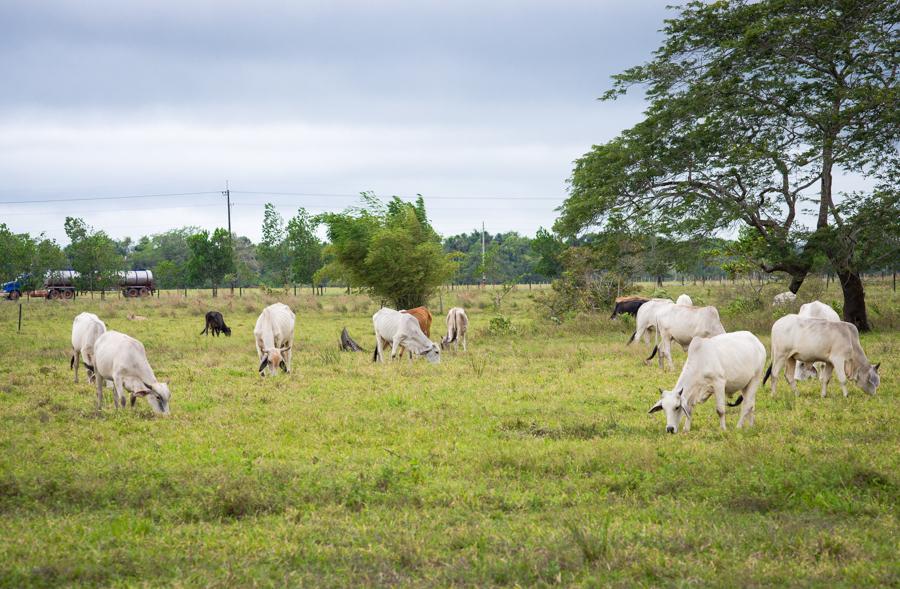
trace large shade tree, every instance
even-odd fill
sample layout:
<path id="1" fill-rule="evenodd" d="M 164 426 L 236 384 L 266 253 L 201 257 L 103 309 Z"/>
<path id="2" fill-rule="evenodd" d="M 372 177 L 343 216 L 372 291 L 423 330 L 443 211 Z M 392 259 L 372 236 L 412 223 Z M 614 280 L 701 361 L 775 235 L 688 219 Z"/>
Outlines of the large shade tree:
<path id="1" fill-rule="evenodd" d="M 883 0 L 729 0 L 711 3 L 690 1 L 664 26 L 665 40 L 650 62 L 616 75 L 614 86 L 603 98 L 612 99 L 636 85 L 644 87 L 649 104 L 645 120 L 613 140 L 596 147 L 577 162 L 571 181 L 571 193 L 555 229 L 569 235 L 600 224 L 612 214 L 683 236 L 706 235 L 740 224 L 750 228 L 761 238 L 755 262 L 765 271 L 791 274 L 790 290 L 797 292 L 818 255 L 825 255 L 840 279 L 844 294 L 844 318 L 864 330 L 869 328 L 858 256 L 845 251 L 856 242 L 846 236 L 852 224 L 842 223 L 841 209 L 864 210 L 875 192 L 847 194 L 841 200 L 834 184 L 837 171 L 852 171 L 878 181 L 897 169 L 900 138 L 897 77 L 900 73 L 900 3 Z"/>

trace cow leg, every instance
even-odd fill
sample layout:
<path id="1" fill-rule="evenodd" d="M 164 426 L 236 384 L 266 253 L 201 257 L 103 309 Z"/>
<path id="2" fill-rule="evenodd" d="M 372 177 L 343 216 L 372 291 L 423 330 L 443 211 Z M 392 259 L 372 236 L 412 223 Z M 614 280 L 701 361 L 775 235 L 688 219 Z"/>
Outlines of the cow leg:
<path id="1" fill-rule="evenodd" d="M 832 363 L 833 371 L 837 378 L 840 384 L 843 395 L 846 398 L 848 395 L 848 390 L 846 385 L 847 377 L 844 368 L 844 363 L 843 359 L 839 359 Z"/>
<path id="2" fill-rule="evenodd" d="M 78 369 L 80 357 L 80 354 L 78 350 L 73 350 L 74 356 L 74 382 L 78 384 Z"/>
<path id="3" fill-rule="evenodd" d="M 720 426 L 723 431 L 727 431 L 725 415 L 726 415 L 726 399 L 724 383 L 715 386 L 714 390 L 716 409 L 720 422 Z"/>
<path id="4" fill-rule="evenodd" d="M 292 355 L 293 343 L 292 341 L 287 344 L 291 347 L 285 353 L 285 362 L 287 374 L 291 372 L 291 367 Z"/>
<path id="5" fill-rule="evenodd" d="M 748 426 L 753 426 L 755 421 L 755 399 L 757 391 L 761 383 L 760 378 L 755 378 L 743 389 L 742 393 L 744 398 L 742 402 L 739 420 L 737 424 L 737 428 L 742 428 L 746 419 Z"/>
<path id="6" fill-rule="evenodd" d="M 97 391 L 97 410 L 102 412 L 103 390 L 105 383 L 105 379 L 101 378 L 99 374 L 95 374 L 95 380 Z"/>
<path id="7" fill-rule="evenodd" d="M 777 384 L 778 378 L 784 365 L 784 358 L 777 356 L 773 350 L 773 358 L 771 366 L 770 380 L 771 384 L 771 393 L 774 397 L 777 393 Z"/>
<path id="8" fill-rule="evenodd" d="M 124 383 L 120 376 L 113 379 L 114 389 L 114 402 L 116 406 L 116 409 L 118 409 L 120 403 L 123 408 L 126 406 L 126 400 Z"/>
<path id="9" fill-rule="evenodd" d="M 785 364 L 785 378 L 795 395 L 798 395 L 798 390 L 796 385 L 795 374 L 796 370 L 797 362 L 793 357 L 787 357 Z"/>
<path id="10" fill-rule="evenodd" d="M 465 352 L 467 352 L 466 335 L 467 334 L 463 333 L 462 339 L 462 343 L 464 351 Z"/>
<path id="11" fill-rule="evenodd" d="M 829 363 L 824 363 L 822 369 L 818 373 L 820 383 L 821 391 L 821 397 L 825 398 L 827 394 L 827 387 L 831 377 L 833 370 L 833 366 Z"/>
<path id="12" fill-rule="evenodd" d="M 400 342 L 399 338 L 394 338 L 392 342 L 391 357 L 392 362 L 400 351 L 402 354 L 402 346 Z"/>

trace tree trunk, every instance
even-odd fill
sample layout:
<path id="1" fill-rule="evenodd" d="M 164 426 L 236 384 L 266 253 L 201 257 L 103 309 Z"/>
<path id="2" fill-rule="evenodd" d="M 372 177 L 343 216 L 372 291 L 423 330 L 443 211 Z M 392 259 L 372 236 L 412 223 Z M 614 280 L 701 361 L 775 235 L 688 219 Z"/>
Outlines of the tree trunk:
<path id="1" fill-rule="evenodd" d="M 854 324 L 860 332 L 870 331 L 867 315 L 864 290 L 860 274 L 852 271 L 840 271 L 838 273 L 844 297 L 843 320 Z"/>
<path id="2" fill-rule="evenodd" d="M 789 285 L 789 291 L 796 295 L 803 283 L 808 273 L 804 272 L 799 274 L 791 274 L 791 281 Z"/>
<path id="3" fill-rule="evenodd" d="M 656 281 L 657 287 L 658 287 L 662 288 L 663 286 L 662 277 L 658 275 L 656 277 Z"/>

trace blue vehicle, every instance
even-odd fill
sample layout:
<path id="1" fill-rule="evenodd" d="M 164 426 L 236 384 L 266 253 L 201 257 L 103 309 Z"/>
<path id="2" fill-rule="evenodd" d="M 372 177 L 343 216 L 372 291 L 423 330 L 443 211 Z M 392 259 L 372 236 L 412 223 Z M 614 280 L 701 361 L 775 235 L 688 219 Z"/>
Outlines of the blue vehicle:
<path id="1" fill-rule="evenodd" d="M 15 279 L 15 280 L 3 283 L 2 287 L 3 297 L 9 300 L 13 300 L 14 301 L 19 299 L 22 293 L 23 285 L 30 278 L 30 274 L 24 274 Z"/>

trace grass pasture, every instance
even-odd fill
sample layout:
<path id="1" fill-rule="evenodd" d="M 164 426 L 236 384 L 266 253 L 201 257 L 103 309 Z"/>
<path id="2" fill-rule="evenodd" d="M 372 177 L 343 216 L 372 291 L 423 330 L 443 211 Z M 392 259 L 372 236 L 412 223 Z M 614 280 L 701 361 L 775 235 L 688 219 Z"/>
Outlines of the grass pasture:
<path id="1" fill-rule="evenodd" d="M 818 397 L 818 383 L 802 382 L 796 400 L 782 381 L 778 398 L 759 393 L 755 429 L 735 430 L 738 408 L 728 410 L 729 432 L 720 432 L 712 400 L 696 408 L 692 432 L 666 436 L 662 414 L 646 415 L 661 387 L 670 388 L 678 375 L 642 365 L 648 346 L 625 346 L 633 322 L 592 316 L 556 323 L 542 319 L 527 287 L 511 294 L 502 303 L 515 333 L 491 333 L 490 292 L 445 291 L 442 305 L 463 304 L 471 320 L 468 354 L 447 354 L 437 367 L 422 362 L 373 365 L 370 354 L 339 353 L 336 346 L 342 326 L 371 353 L 373 303 L 366 297 L 330 293 L 325 297 L 246 294 L 241 298 L 79 299 L 72 303 L 27 301 L 22 333 L 16 334 L 16 305 L 0 306 L 0 587 L 88 586 L 335 587 L 362 586 L 899 586 L 898 512 L 900 473 L 900 298 L 885 285 L 874 284 L 866 291 L 876 331 L 863 336 L 863 346 L 872 362 L 882 361 L 882 385 L 874 399 L 851 385 L 847 400 L 833 382 L 826 400 Z M 81 310 L 96 312 L 109 326 L 143 340 L 158 378 L 172 380 L 171 417 L 155 418 L 143 400 L 132 410 L 114 410 L 108 388 L 103 412 L 95 411 L 96 391 L 83 380 L 73 385 L 69 362 L 71 319 Z M 298 315 L 293 375 L 261 380 L 251 330 L 263 305 L 278 300 L 288 303 Z M 749 309 L 734 286 L 668 285 L 667 290 L 719 306 L 726 329 L 752 328 L 767 345 L 773 309 Z M 233 338 L 198 336 L 206 310 L 218 308 L 234 331 Z M 840 300 L 839 291 L 819 285 L 819 299 Z M 436 317 L 432 340 L 446 333 L 442 318 Z M 673 352 L 679 370 L 685 354 Z M 130 311 L 148 320 L 128 321 Z"/>

